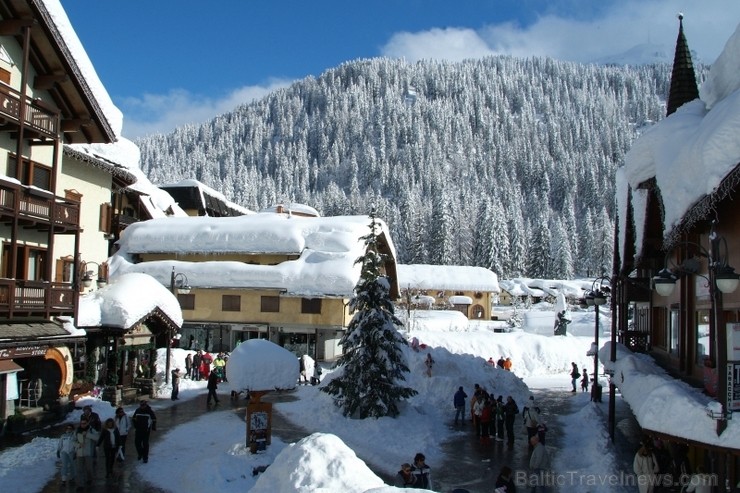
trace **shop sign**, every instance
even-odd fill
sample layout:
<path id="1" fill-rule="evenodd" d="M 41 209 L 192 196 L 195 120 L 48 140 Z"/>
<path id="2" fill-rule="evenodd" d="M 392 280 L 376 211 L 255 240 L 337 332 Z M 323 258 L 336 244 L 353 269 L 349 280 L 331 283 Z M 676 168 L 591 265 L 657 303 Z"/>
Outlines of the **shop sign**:
<path id="1" fill-rule="evenodd" d="M 740 362 L 728 362 L 727 395 L 727 406 L 729 410 L 735 412 L 740 410 Z"/>
<path id="2" fill-rule="evenodd" d="M 19 347 L 7 348 L 0 348 L 0 359 L 9 359 L 27 357 L 44 356 L 49 346 L 17 346 Z"/>

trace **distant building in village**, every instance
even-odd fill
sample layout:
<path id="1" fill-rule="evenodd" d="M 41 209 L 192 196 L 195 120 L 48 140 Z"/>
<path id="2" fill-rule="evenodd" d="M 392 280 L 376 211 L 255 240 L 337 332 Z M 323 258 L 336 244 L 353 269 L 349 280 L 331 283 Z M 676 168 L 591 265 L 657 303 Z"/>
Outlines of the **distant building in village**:
<path id="1" fill-rule="evenodd" d="M 159 188 L 168 193 L 189 216 L 227 217 L 254 214 L 254 212 L 229 200 L 221 193 L 196 180 L 190 179 L 186 179 L 176 183 L 159 185 Z"/>
<path id="2" fill-rule="evenodd" d="M 285 213 L 261 213 L 244 216 L 212 218 L 208 217 L 171 218 L 141 222 L 130 226 L 119 242 L 119 250 L 110 260 L 111 279 L 130 272 L 147 273 L 173 289 L 175 282 L 187 282 L 191 289 L 187 294 L 177 294 L 185 320 L 181 333 L 180 346 L 215 351 L 230 350 L 243 341 L 253 338 L 266 338 L 299 354 L 308 354 L 316 359 L 334 359 L 342 352 L 338 342 L 351 317 L 347 305 L 360 276 L 360 266 L 354 263 L 366 251 L 363 237 L 369 233 L 370 219 L 366 216 L 306 217 Z M 386 226 L 379 220 L 382 229 L 379 239 L 380 248 L 387 258 L 384 268 L 391 281 L 391 297 L 396 298 L 399 292 L 396 278 L 395 251 Z"/>
<path id="3" fill-rule="evenodd" d="M 397 265 L 398 283 L 401 289 L 400 307 L 408 309 L 420 309 L 429 308 L 458 310 L 470 319 L 492 320 L 492 301 L 500 291 L 497 275 L 488 269 L 474 266 L 449 266 L 418 264 L 401 265 Z"/>

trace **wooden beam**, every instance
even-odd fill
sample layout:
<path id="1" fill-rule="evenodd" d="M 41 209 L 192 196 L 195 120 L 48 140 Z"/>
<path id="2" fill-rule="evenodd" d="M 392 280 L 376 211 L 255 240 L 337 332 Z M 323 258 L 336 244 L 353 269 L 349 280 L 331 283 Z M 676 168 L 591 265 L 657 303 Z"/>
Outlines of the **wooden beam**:
<path id="1" fill-rule="evenodd" d="M 26 19 L 22 18 L 20 19 L 8 19 L 0 20 L 0 35 L 5 36 L 11 36 L 20 34 L 22 29 L 26 27 L 29 27 L 35 24 L 35 20 L 31 18 Z"/>
<path id="2" fill-rule="evenodd" d="M 69 80 L 69 75 L 62 73 L 53 73 L 49 74 L 40 74 L 35 77 L 33 85 L 34 89 L 39 90 L 49 90 L 57 84 L 65 82 Z"/>
<path id="3" fill-rule="evenodd" d="M 61 131 L 67 133 L 76 132 L 80 131 L 82 126 L 88 126 L 92 124 L 92 119 L 86 118 L 77 118 L 75 119 L 66 119 L 62 120 L 61 125 Z"/>

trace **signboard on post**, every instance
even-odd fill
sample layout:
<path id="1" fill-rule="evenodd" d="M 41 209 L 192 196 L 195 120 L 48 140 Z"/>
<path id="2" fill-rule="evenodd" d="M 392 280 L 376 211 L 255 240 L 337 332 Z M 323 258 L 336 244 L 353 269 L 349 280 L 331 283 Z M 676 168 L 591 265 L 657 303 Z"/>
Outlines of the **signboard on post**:
<path id="1" fill-rule="evenodd" d="M 740 362 L 736 361 L 734 362 L 729 362 L 727 366 L 728 367 L 727 384 L 727 409 L 734 412 L 740 411 Z"/>

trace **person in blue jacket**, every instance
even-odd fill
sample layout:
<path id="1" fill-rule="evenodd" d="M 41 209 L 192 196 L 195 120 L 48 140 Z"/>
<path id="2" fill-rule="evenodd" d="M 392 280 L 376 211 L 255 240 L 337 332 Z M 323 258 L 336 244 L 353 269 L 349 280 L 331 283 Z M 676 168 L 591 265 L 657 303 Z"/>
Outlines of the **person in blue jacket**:
<path id="1" fill-rule="evenodd" d="M 453 401 L 456 412 L 454 422 L 455 425 L 457 425 L 459 420 L 464 423 L 465 415 L 465 400 L 468 396 L 464 391 L 461 385 L 458 390 L 454 395 Z"/>

